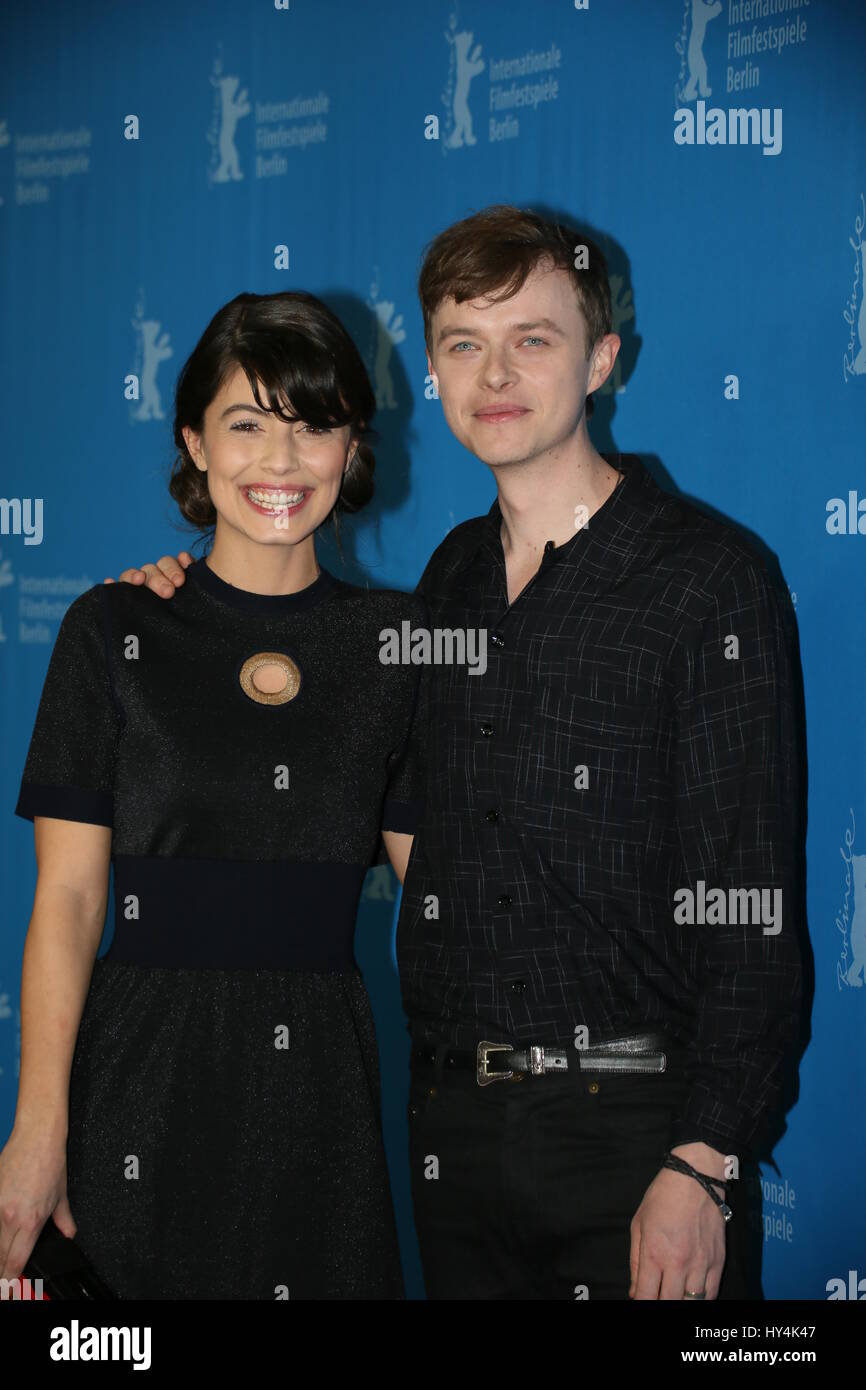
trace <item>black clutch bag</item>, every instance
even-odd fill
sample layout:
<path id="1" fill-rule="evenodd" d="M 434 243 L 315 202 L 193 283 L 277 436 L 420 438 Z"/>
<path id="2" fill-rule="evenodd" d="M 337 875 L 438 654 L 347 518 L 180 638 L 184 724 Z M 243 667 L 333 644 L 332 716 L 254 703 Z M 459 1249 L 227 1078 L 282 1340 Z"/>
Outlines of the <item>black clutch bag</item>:
<path id="1" fill-rule="evenodd" d="M 49 1215 L 21 1275 L 32 1283 L 37 1280 L 41 1281 L 41 1297 L 52 1300 L 115 1299 L 115 1295 L 97 1274 L 75 1241 L 64 1236 Z M 39 1293 L 35 1291 L 33 1297 L 40 1298 Z M 40 1284 L 36 1284 L 36 1290 L 40 1290 Z"/>

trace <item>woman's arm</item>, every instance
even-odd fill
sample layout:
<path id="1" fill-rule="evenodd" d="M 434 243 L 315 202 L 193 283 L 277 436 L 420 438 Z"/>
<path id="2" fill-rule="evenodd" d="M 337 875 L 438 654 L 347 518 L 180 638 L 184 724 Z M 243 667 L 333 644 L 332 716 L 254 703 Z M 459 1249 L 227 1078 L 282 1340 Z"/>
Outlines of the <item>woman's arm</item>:
<path id="1" fill-rule="evenodd" d="M 394 870 L 401 884 L 403 884 L 413 842 L 414 836 L 410 834 L 384 830 L 382 834 L 383 843 Z"/>
<path id="2" fill-rule="evenodd" d="M 23 953 L 21 1004 L 21 1064 L 15 1124 L 29 1123 L 62 1135 L 65 1141 L 70 1067 L 81 1016 L 105 919 L 112 831 L 109 827 L 35 816 L 34 832 L 38 874 L 33 910 Z"/>
<path id="3" fill-rule="evenodd" d="M 0 1156 L 0 1278 L 19 1278 L 45 1220 L 57 1209 L 61 1229 L 68 1235 L 74 1234 L 66 1197 L 66 1143 L 68 1127 L 68 1093 L 72 1058 L 95 958 L 103 930 L 108 893 L 108 874 L 112 833 L 110 827 L 35 816 L 34 825 L 38 878 L 23 956 L 21 1000 L 21 1064 L 16 1114 L 12 1132 Z"/>

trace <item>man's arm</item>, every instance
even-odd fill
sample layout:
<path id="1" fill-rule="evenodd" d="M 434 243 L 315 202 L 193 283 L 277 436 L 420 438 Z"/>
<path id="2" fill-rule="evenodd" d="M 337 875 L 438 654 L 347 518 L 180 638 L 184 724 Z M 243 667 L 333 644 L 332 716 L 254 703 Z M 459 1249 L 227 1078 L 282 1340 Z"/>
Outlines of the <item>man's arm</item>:
<path id="1" fill-rule="evenodd" d="M 709 1177 L 724 1176 L 726 1155 L 743 1157 L 777 1095 L 785 1053 L 796 1032 L 801 990 L 801 968 L 796 915 L 797 752 L 793 716 L 792 655 L 781 602 L 759 563 L 742 563 L 720 584 L 700 629 L 684 634 L 674 693 L 678 716 L 674 790 L 682 866 L 676 887 L 692 893 L 696 905 L 721 888 L 726 909 L 714 921 L 709 910 L 675 928 L 696 934 L 695 1035 L 690 1062 L 690 1086 L 671 1131 L 672 1151 Z M 694 1179 L 662 1168 L 646 1193 L 631 1226 L 631 1297 L 681 1299 L 685 1290 L 705 1290 L 708 1300 L 717 1296 L 725 1259 L 724 1224 L 715 1203 Z"/>
<path id="2" fill-rule="evenodd" d="M 677 1145 L 700 1143 L 730 1155 L 745 1153 L 779 1093 L 784 1056 L 796 1034 L 802 990 L 795 863 L 798 798 L 798 759 L 794 724 L 792 655 L 781 602 L 767 573 L 756 564 L 740 563 L 720 586 L 696 640 L 686 643 L 676 697 L 678 725 L 674 788 L 682 867 L 678 888 L 692 891 L 696 905 L 714 889 L 721 910 L 714 914 L 709 903 L 702 919 L 677 930 L 696 933 L 697 963 L 695 1034 L 690 1089 L 671 1135 Z"/>
<path id="3" fill-rule="evenodd" d="M 192 555 L 186 551 L 181 551 L 177 558 L 170 556 L 163 556 L 157 564 L 149 563 L 140 568 L 130 568 L 123 571 L 120 576 L 120 582 L 126 582 L 138 585 L 144 584 L 162 598 L 170 598 L 185 581 L 185 570 L 193 561 Z M 112 578 L 106 578 L 103 583 L 110 584 L 116 581 Z"/>

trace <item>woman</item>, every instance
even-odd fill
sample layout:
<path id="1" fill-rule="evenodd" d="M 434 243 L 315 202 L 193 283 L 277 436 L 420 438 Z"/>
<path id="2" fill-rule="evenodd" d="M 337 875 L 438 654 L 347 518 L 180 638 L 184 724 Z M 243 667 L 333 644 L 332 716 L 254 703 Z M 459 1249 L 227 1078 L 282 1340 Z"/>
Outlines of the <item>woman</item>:
<path id="1" fill-rule="evenodd" d="M 376 404 L 362 360 L 340 321 L 311 294 L 240 295 L 216 314 L 179 376 L 175 407 L 177 458 L 169 487 L 185 518 L 201 529 L 214 527 L 213 544 L 170 605 L 132 584 L 98 585 L 72 602 L 62 624 L 48 671 L 16 810 L 34 822 L 39 875 L 23 964 L 21 1073 L 15 1127 L 0 1157 L 0 1209 L 14 1213 L 0 1228 L 0 1275 L 17 1276 L 51 1213 L 120 1298 L 194 1299 L 401 1298 L 403 1290 L 380 1126 L 378 1059 L 370 1005 L 351 948 L 363 875 L 377 856 L 380 829 L 402 879 L 421 793 L 424 704 L 417 668 L 380 661 L 382 629 L 427 625 L 424 600 L 391 590 L 367 591 L 342 582 L 316 564 L 314 533 L 336 510 L 355 511 L 372 497 L 373 456 L 364 440 Z M 115 933 L 109 952 L 94 963 L 105 915 L 109 861 L 115 872 Z"/>

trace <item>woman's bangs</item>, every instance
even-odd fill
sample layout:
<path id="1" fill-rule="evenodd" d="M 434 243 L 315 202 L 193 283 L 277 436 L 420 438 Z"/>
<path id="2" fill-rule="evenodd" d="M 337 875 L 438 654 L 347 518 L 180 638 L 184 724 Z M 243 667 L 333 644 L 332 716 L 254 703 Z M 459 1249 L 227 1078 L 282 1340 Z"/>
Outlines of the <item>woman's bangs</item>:
<path id="1" fill-rule="evenodd" d="M 263 408 L 270 409 L 283 420 L 301 420 L 318 428 L 336 427 L 349 422 L 351 414 L 340 397 L 334 364 L 330 355 L 301 333 L 280 334 L 279 350 L 272 348 L 246 353 L 239 359 L 254 395 Z M 257 390 L 257 380 L 264 389 L 265 400 Z"/>

